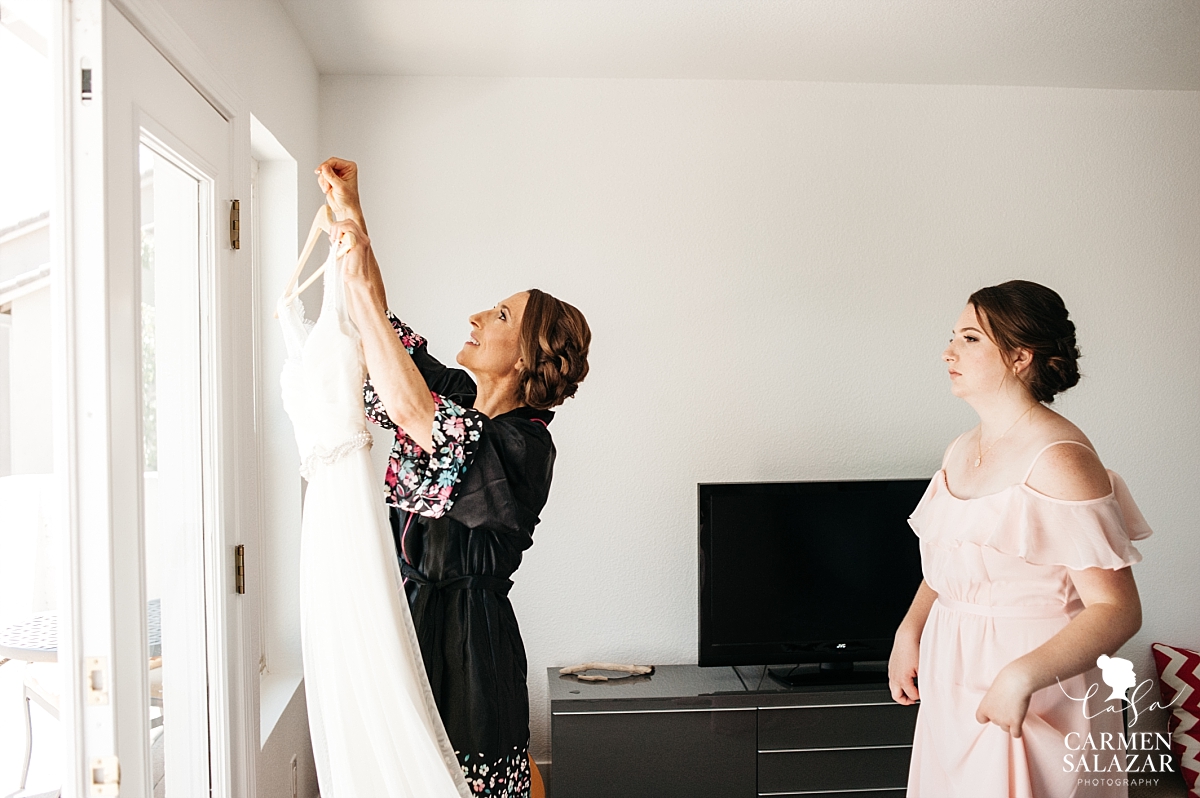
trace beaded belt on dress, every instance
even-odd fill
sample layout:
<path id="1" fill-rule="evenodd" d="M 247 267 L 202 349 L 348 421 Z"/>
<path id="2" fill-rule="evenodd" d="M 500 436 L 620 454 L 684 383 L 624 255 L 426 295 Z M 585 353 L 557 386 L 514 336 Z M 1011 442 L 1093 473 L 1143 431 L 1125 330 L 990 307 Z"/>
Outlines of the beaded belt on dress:
<path id="1" fill-rule="evenodd" d="M 960 601 L 939 596 L 937 602 L 950 610 L 990 617 L 1036 619 L 1046 619 L 1070 616 L 1083 607 L 1082 602 L 1077 600 L 1067 605 L 1031 605 L 1027 606 L 1013 605 L 984 605 Z"/>
<path id="2" fill-rule="evenodd" d="M 309 481 L 313 471 L 317 464 L 329 465 L 341 459 L 353 451 L 371 445 L 373 440 L 371 435 L 367 430 L 362 430 L 349 439 L 326 451 L 315 447 L 301 465 L 299 470 L 302 477 Z"/>

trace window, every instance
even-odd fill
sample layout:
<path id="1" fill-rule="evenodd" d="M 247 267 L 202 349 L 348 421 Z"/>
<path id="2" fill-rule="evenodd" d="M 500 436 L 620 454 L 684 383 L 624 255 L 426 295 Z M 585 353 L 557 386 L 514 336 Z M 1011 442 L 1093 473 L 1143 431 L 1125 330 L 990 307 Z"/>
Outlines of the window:
<path id="1" fill-rule="evenodd" d="M 50 352 L 51 306 L 50 212 L 54 187 L 52 94 L 47 42 L 51 23 L 49 3 L 5 1 L 0 9 L 0 75 L 21 75 L 21 80 L 0 79 L 0 108 L 21 109 L 20 125 L 8 120 L 0 128 L 0 155 L 6 164 L 5 191 L 0 192 L 0 520 L 0 646 L 0 658 L 0 710 L 0 794 L 7 794 L 25 785 L 32 794 L 57 788 L 61 783 L 61 748 L 57 706 L 60 675 L 52 652 L 32 653 L 32 625 L 53 617 L 58 604 L 60 532 L 55 524 L 61 493 L 55 489 L 53 421 L 50 401 L 54 391 Z M 24 757 L 28 708 L 32 745 L 28 768 Z"/>

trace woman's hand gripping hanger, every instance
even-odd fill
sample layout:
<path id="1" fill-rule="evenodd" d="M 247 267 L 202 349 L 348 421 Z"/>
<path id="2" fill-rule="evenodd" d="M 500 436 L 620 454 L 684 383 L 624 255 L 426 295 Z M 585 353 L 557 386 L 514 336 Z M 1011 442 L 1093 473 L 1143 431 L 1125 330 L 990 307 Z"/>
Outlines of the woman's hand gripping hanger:
<path id="1" fill-rule="evenodd" d="M 287 306 L 323 274 L 325 269 L 324 263 L 298 287 L 297 282 L 321 234 L 328 235 L 335 220 L 333 212 L 328 204 L 322 204 L 317 213 L 295 268 L 285 287 L 281 300 L 281 306 Z M 343 233 L 343 239 L 349 236 L 349 241 L 339 241 L 343 246 L 338 256 L 352 248 L 355 243 L 353 233 Z M 278 311 L 274 316 L 278 317 Z"/>

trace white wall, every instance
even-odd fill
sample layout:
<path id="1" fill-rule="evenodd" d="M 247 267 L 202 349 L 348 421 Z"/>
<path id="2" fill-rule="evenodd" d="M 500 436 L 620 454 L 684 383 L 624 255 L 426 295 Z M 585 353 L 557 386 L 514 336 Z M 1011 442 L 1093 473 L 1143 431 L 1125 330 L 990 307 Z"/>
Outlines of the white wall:
<path id="1" fill-rule="evenodd" d="M 279 723 L 272 734 L 264 743 L 259 768 L 256 798 L 292 798 L 296 796 L 319 796 L 314 759 L 306 723 Z M 283 718 L 306 718 L 306 698 L 303 684 L 293 694 L 283 713 Z M 295 773 L 291 768 L 295 756 Z M 293 793 L 293 778 L 296 788 Z"/>
<path id="2" fill-rule="evenodd" d="M 318 78 L 315 65 L 297 31 L 275 0 L 156 0 L 182 28 L 241 95 L 249 110 L 301 164 L 318 159 L 316 132 Z M 308 213 L 310 218 L 321 198 L 314 184 L 308 193 L 300 196 L 313 206 Z"/>
<path id="3" fill-rule="evenodd" d="M 301 674 L 302 668 L 297 577 L 299 570 L 299 533 L 301 521 L 301 479 L 298 472 L 299 457 L 292 425 L 283 406 L 278 377 L 287 354 L 278 323 L 272 318 L 275 303 L 293 269 L 296 256 L 298 164 L 278 148 L 262 147 L 255 197 L 255 229 L 251 235 L 258 252 L 259 287 L 258 318 L 260 333 L 258 400 L 259 446 L 263 469 L 261 484 L 263 502 L 261 568 L 264 619 L 263 648 L 265 669 L 272 674 Z M 255 131 L 269 143 L 275 140 L 267 133 Z"/>
<path id="4" fill-rule="evenodd" d="M 582 307 L 593 329 L 592 374 L 551 425 L 559 452 L 553 493 L 511 595 L 529 653 L 534 754 L 546 759 L 548 724 L 544 668 L 593 659 L 656 663 L 696 661 L 696 482 L 926 476 L 935 471 L 947 441 L 975 422 L 970 409 L 951 396 L 939 355 L 968 294 L 981 286 L 1019 277 L 1044 282 L 1062 293 L 1079 327 L 1085 380 L 1057 405 L 1092 436 L 1107 464 L 1124 474 L 1156 532 L 1137 571 L 1145 606 L 1145 628 L 1125 651 L 1144 677 L 1152 673 L 1147 644 L 1157 639 L 1200 648 L 1195 567 L 1200 557 L 1190 498 L 1200 478 L 1200 278 L 1200 98 L 1196 93 L 762 82 L 322 77 L 321 149 L 360 161 L 367 220 L 388 281 L 390 302 L 448 361 L 466 335 L 466 316 L 517 290 L 536 285 Z"/>

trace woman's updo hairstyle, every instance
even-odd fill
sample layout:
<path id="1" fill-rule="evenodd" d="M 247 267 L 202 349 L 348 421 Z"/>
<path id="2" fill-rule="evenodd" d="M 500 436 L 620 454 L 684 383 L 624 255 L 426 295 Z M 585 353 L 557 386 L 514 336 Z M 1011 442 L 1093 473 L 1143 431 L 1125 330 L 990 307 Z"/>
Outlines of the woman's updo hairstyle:
<path id="1" fill-rule="evenodd" d="M 538 409 L 549 409 L 559 405 L 575 394 L 579 384 L 587 376 L 589 368 L 587 359 L 591 338 L 590 329 L 583 314 L 573 306 L 537 289 L 529 289 L 520 332 L 520 354 L 524 364 L 517 389 L 518 397 L 525 405 Z"/>
<path id="2" fill-rule="evenodd" d="M 1051 289 L 1031 281 L 1015 280 L 978 290 L 967 300 L 975 309 L 985 332 L 998 347 L 1006 363 L 1011 366 L 1013 353 L 1022 348 L 1030 350 L 1033 360 L 1020 377 L 1037 402 L 1052 403 L 1056 394 L 1064 392 L 1078 383 L 1080 376 L 1077 362 L 1081 355 L 1076 343 L 1075 327 L 1060 296 Z"/>

